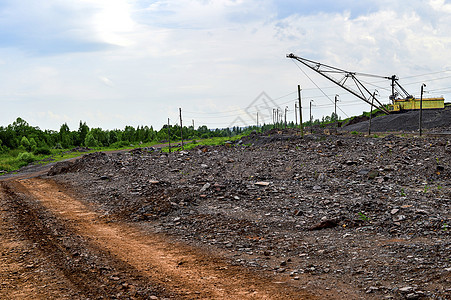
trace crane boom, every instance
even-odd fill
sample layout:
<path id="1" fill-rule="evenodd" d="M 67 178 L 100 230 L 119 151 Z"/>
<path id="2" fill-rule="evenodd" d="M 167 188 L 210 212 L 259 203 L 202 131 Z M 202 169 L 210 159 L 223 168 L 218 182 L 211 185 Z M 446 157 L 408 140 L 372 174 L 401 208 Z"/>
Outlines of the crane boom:
<path id="1" fill-rule="evenodd" d="M 287 55 L 287 57 L 298 61 L 341 87 L 349 92 L 372 106 L 381 110 L 387 114 L 389 114 L 389 112 L 379 100 L 375 96 L 375 94 L 370 92 L 361 82 L 355 75 L 388 79 L 392 80 L 393 90 L 395 85 L 400 87 L 397 81 L 397 77 L 393 75 L 392 77 L 379 76 L 375 75 L 367 74 L 363 73 L 351 72 L 345 70 L 330 66 L 314 61 L 299 57 L 292 53 Z M 344 76 L 339 80 L 329 75 L 329 73 L 338 74 Z M 349 80 L 355 85 L 355 89 L 352 88 L 344 84 Z M 372 103 L 373 98 L 378 105 Z M 405 91 L 403 88 L 403 92 Z"/>

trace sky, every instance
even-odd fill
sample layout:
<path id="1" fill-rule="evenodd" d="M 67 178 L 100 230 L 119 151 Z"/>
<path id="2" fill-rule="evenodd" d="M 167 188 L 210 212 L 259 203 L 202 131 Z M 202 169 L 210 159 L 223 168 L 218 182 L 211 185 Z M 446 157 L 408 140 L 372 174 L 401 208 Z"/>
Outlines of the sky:
<path id="1" fill-rule="evenodd" d="M 405 1 L 371 0 L 366 1 L 348 0 L 286 1 L 204 0 L 151 1 L 147 0 L 0 0 L 0 127 L 10 124 L 19 116 L 31 125 L 44 129 L 58 130 L 63 123 L 76 131 L 81 120 L 93 128 L 122 129 L 127 125 L 136 126 L 147 125 L 159 130 L 165 123 L 179 124 L 181 108 L 183 125 L 207 126 L 213 128 L 255 125 L 258 117 L 259 124 L 273 122 L 272 112 L 277 108 L 288 121 L 295 121 L 295 104 L 297 97 L 297 84 L 302 86 L 303 120 L 310 118 L 310 104 L 313 117 L 319 119 L 334 112 L 334 96 L 339 95 L 337 113 L 342 119 L 371 109 L 369 105 L 302 65 L 286 57 L 288 53 L 350 71 L 385 76 L 397 75 L 402 86 L 418 98 L 422 83 L 426 84 L 424 97 L 444 96 L 447 103 L 451 101 L 451 0 L 413 0 Z M 389 103 L 390 82 L 383 78 L 361 77 L 370 91 L 377 89 L 381 103 Z"/>

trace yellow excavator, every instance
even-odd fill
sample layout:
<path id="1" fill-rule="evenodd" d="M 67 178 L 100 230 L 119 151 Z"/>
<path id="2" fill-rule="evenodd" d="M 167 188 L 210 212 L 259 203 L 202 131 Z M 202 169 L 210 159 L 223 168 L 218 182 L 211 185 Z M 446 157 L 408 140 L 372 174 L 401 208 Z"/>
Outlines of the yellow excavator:
<path id="1" fill-rule="evenodd" d="M 444 109 L 445 107 L 444 103 L 445 99 L 443 97 L 429 98 L 415 98 L 404 89 L 398 82 L 399 78 L 395 75 L 388 77 L 348 71 L 327 65 L 311 60 L 299 57 L 292 53 L 287 55 L 287 57 L 298 61 L 341 87 L 369 104 L 372 106 L 381 110 L 387 114 L 414 110 L 425 109 Z M 363 76 L 381 78 L 391 80 L 392 95 L 388 98 L 393 102 L 391 104 L 383 105 L 376 97 L 376 92 L 371 93 L 356 76 Z M 341 80 L 334 77 L 335 75 L 341 75 Z"/>

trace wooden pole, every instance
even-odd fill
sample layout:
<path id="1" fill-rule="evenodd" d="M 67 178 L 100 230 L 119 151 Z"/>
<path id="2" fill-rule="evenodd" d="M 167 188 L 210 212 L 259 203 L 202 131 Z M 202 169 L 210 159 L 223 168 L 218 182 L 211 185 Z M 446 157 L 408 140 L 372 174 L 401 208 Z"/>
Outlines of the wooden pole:
<path id="1" fill-rule="evenodd" d="M 371 131 L 372 119 L 372 115 L 373 109 L 374 99 L 376 92 L 376 91 L 373 93 L 372 100 L 370 114 L 369 126 L 368 129 L 368 135 L 371 135 Z"/>
<path id="2" fill-rule="evenodd" d="M 298 87 L 298 92 L 299 108 L 300 121 L 301 137 L 304 137 L 304 131 L 302 117 L 302 111 L 301 94 L 301 88 L 299 84 Z"/>
<path id="3" fill-rule="evenodd" d="M 295 108 L 294 112 L 295 118 L 295 122 L 296 128 L 298 126 L 297 117 L 297 102 L 295 102 Z"/>
<path id="4" fill-rule="evenodd" d="M 180 120 L 181 140 L 181 147 L 182 151 L 184 149 L 183 136 L 183 132 L 182 117 L 182 111 L 180 107 L 179 110 Z"/>
<path id="5" fill-rule="evenodd" d="M 419 134 L 421 138 L 422 135 L 422 108 L 423 92 L 425 90 L 423 90 L 426 85 L 423 83 L 421 87 L 420 105 L 419 124 Z"/>
<path id="6" fill-rule="evenodd" d="M 287 128 L 287 116 L 288 106 L 286 106 L 285 111 L 284 117 L 285 129 Z"/>
<path id="7" fill-rule="evenodd" d="M 335 96 L 335 111 L 334 109 L 335 116 L 334 116 L 336 120 L 335 119 L 336 123 L 336 128 L 338 128 L 338 122 L 337 107 L 337 102 L 339 101 L 338 99 L 339 95 L 337 93 Z"/>
<path id="8" fill-rule="evenodd" d="M 168 117 L 168 124 L 167 128 L 168 136 L 169 149 L 169 153 L 171 153 L 171 149 L 170 134 L 170 120 Z"/>
<path id="9" fill-rule="evenodd" d="M 312 135 L 313 132 L 313 128 L 312 113 L 312 101 L 314 100 L 311 100 L 310 103 L 310 130 Z"/>

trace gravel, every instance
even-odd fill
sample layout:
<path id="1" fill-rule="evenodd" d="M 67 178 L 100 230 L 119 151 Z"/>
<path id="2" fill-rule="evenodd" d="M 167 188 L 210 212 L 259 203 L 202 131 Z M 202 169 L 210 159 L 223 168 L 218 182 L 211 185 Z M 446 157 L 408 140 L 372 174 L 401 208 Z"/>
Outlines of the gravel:
<path id="1" fill-rule="evenodd" d="M 274 133 L 270 135 L 250 135 L 237 143 L 165 154 L 149 148 L 114 154 L 96 153 L 86 155 L 77 161 L 58 164 L 48 173 L 58 180 L 69 184 L 108 219 L 129 221 L 146 228 L 171 235 L 188 243 L 220 251 L 233 263 L 264 271 L 289 276 L 295 283 L 305 276 L 327 289 L 334 289 L 340 284 L 348 284 L 358 288 L 362 298 L 389 299 L 451 299 L 450 227 L 451 219 L 451 140 L 445 137 L 435 138 L 409 138 L 392 135 L 377 138 L 352 135 L 309 135 L 303 138 L 292 134 Z"/>

